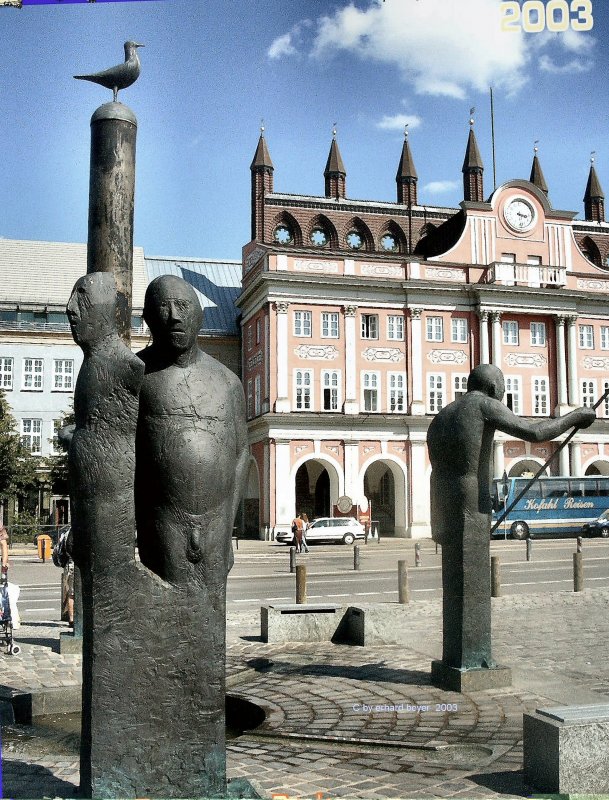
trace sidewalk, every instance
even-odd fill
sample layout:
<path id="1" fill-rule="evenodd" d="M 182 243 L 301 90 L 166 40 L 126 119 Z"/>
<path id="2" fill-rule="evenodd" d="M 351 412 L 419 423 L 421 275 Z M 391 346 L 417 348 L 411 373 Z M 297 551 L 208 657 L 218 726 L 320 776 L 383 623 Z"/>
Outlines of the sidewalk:
<path id="1" fill-rule="evenodd" d="M 430 661 L 440 655 L 441 625 L 439 601 L 417 601 L 411 605 L 407 647 L 355 647 L 326 644 L 267 645 L 259 642 L 259 609 L 230 614 L 227 629 L 227 657 L 228 691 L 262 706 L 268 715 L 261 727 L 227 743 L 229 777 L 247 777 L 265 794 L 310 797 L 321 791 L 325 797 L 387 798 L 392 797 L 522 797 L 532 793 L 522 780 L 522 712 L 544 706 L 609 701 L 609 589 L 596 589 L 577 594 L 567 592 L 493 599 L 494 654 L 498 662 L 513 667 L 513 688 L 464 695 L 440 691 L 429 684 Z M 78 781 L 78 735 L 8 726 L 3 729 L 4 797 L 70 797 Z M 19 656 L 2 656 L 3 686 L 44 695 L 49 709 L 62 704 L 67 712 L 78 706 L 79 656 L 59 656 L 58 635 L 64 624 L 24 624 L 17 638 L 23 649 Z M 402 711 L 381 708 L 403 705 Z"/>

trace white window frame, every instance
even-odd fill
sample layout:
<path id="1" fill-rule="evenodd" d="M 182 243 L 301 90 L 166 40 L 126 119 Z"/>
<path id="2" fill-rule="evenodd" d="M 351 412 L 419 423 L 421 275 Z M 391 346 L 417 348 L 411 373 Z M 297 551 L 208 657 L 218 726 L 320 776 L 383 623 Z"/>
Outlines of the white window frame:
<path id="1" fill-rule="evenodd" d="M 404 341 L 404 332 L 405 328 L 403 315 L 388 315 L 387 320 L 387 339 L 394 341 Z"/>
<path id="2" fill-rule="evenodd" d="M 502 322 L 503 344 L 511 346 L 519 346 L 519 324 L 517 320 L 505 320 Z"/>
<path id="3" fill-rule="evenodd" d="M 322 320 L 321 329 L 321 338 L 330 338 L 335 339 L 339 338 L 339 316 L 338 312 L 322 312 L 321 316 Z"/>
<path id="4" fill-rule="evenodd" d="M 256 320 L 256 345 L 260 344 L 261 338 L 261 330 L 262 332 L 261 320 L 259 316 Z"/>
<path id="5" fill-rule="evenodd" d="M 522 377 L 518 375 L 504 375 L 505 386 L 504 403 L 509 409 L 508 396 L 511 395 L 512 399 L 511 411 L 516 415 L 520 415 L 522 412 Z"/>
<path id="6" fill-rule="evenodd" d="M 59 442 L 58 435 L 63 423 L 63 419 L 52 419 L 53 432 L 53 436 L 50 444 L 51 454 L 53 455 L 62 454 L 62 448 Z"/>
<path id="7" fill-rule="evenodd" d="M 381 376 L 380 372 L 366 370 L 361 372 L 361 408 L 364 413 L 376 413 L 380 412 L 382 408 L 381 391 Z M 365 402 L 368 398 L 369 402 Z M 371 401 L 374 397 L 374 402 Z"/>
<path id="8" fill-rule="evenodd" d="M 444 342 L 444 327 L 443 323 L 444 321 L 442 316 L 427 316 L 426 321 L 426 341 L 433 342 Z"/>
<path id="9" fill-rule="evenodd" d="M 259 374 L 255 376 L 254 383 L 254 415 L 257 416 L 261 413 L 261 377 Z"/>
<path id="10" fill-rule="evenodd" d="M 428 373 L 426 381 L 427 388 L 426 397 L 427 413 L 432 414 L 438 413 L 446 404 L 446 377 L 445 373 Z"/>
<path id="11" fill-rule="evenodd" d="M 379 340 L 379 318 L 378 314 L 361 313 L 360 328 L 361 339 L 370 340 Z"/>
<path id="12" fill-rule="evenodd" d="M 304 369 L 300 368 L 294 370 L 293 376 L 294 396 L 294 405 L 293 407 L 295 411 L 314 411 L 314 394 L 313 389 L 314 371 L 311 369 Z"/>
<path id="13" fill-rule="evenodd" d="M 312 312 L 305 310 L 294 310 L 294 337 L 309 338 L 312 336 Z"/>
<path id="14" fill-rule="evenodd" d="M 388 403 L 388 409 L 389 413 L 404 413 L 406 410 L 406 374 L 403 372 L 388 372 L 387 377 L 387 381 L 388 387 L 387 391 Z"/>
<path id="15" fill-rule="evenodd" d="M 605 418 L 609 417 L 609 396 L 606 396 L 603 402 L 603 415 Z M 602 395 L 609 390 L 609 379 L 604 379 L 602 382 Z"/>
<path id="16" fill-rule="evenodd" d="M 320 410 L 327 413 L 338 412 L 341 410 L 341 374 L 340 370 L 322 370 L 321 377 L 321 397 Z M 328 398 L 330 407 L 326 408 L 326 392 L 329 392 Z"/>
<path id="17" fill-rule="evenodd" d="M 52 391 L 72 391 L 74 387 L 74 359 L 53 359 L 53 387 Z M 69 370 L 66 371 L 66 365 L 69 365 Z"/>
<path id="18" fill-rule="evenodd" d="M 547 342 L 546 335 L 546 326 L 544 322 L 530 322 L 530 336 L 531 346 L 538 346 L 545 347 Z"/>
<path id="19" fill-rule="evenodd" d="M 249 352 L 253 347 L 253 331 L 252 324 L 248 323 L 246 330 L 246 347 Z"/>
<path id="20" fill-rule="evenodd" d="M 468 374 L 462 373 L 454 373 L 452 376 L 452 384 L 453 393 L 452 395 L 454 401 L 466 393 L 467 389 Z"/>
<path id="21" fill-rule="evenodd" d="M 532 378 L 531 382 L 532 398 L 532 416 L 539 416 L 543 417 L 549 415 L 550 408 L 549 385 L 549 378 L 540 376 Z"/>
<path id="22" fill-rule="evenodd" d="M 20 426 L 21 432 L 21 441 L 23 446 L 33 455 L 42 455 L 42 419 L 38 418 L 22 418 Z"/>
<path id="23" fill-rule="evenodd" d="M 594 349 L 594 326 L 590 324 L 581 324 L 578 326 L 579 332 L 579 345 L 580 349 Z"/>
<path id="24" fill-rule="evenodd" d="M 6 357 L 2 356 L 0 359 L 0 389 L 7 391 L 11 391 L 13 389 L 14 377 L 14 359 L 11 357 Z"/>
<path id="25" fill-rule="evenodd" d="M 596 401 L 597 397 L 597 380 L 585 378 L 580 380 L 580 391 L 581 405 L 583 406 L 592 407 Z"/>
<path id="26" fill-rule="evenodd" d="M 601 349 L 605 350 L 609 350 L 609 326 L 600 326 L 600 345 Z"/>
<path id="27" fill-rule="evenodd" d="M 27 357 L 23 359 L 23 366 L 22 389 L 28 391 L 43 391 L 44 385 L 44 360 L 42 359 Z"/>
<path id="28" fill-rule="evenodd" d="M 451 320 L 451 342 L 456 343 L 467 343 L 469 334 L 468 321 L 466 317 L 453 317 Z"/>

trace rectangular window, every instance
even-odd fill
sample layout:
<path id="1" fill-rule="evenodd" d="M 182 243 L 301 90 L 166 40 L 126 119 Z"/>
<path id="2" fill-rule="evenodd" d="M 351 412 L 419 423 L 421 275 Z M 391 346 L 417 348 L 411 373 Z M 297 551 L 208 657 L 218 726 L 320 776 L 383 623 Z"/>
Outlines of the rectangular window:
<path id="1" fill-rule="evenodd" d="M 247 415 L 250 419 L 253 415 L 253 383 L 250 378 L 247 382 Z"/>
<path id="2" fill-rule="evenodd" d="M 405 408 L 405 375 L 402 373 L 389 373 L 388 377 L 389 389 L 389 408 L 390 412 L 404 412 Z"/>
<path id="3" fill-rule="evenodd" d="M 366 339 L 378 339 L 379 335 L 378 319 L 378 315 L 374 314 L 361 314 L 361 338 Z"/>
<path id="4" fill-rule="evenodd" d="M 546 342 L 546 328 L 545 323 L 541 322 L 532 322 L 530 326 L 531 344 L 533 346 L 545 346 Z"/>
<path id="5" fill-rule="evenodd" d="M 509 376 L 505 376 L 505 402 L 508 408 L 516 415 L 520 414 L 521 410 L 521 382 L 519 377 Z"/>
<path id="6" fill-rule="evenodd" d="M 294 311 L 294 335 L 301 337 L 311 337 L 311 311 Z"/>
<path id="7" fill-rule="evenodd" d="M 372 412 L 376 412 L 380 410 L 379 373 L 375 372 L 362 372 L 363 400 L 364 411 Z"/>
<path id="8" fill-rule="evenodd" d="M 533 378 L 533 407 L 532 412 L 534 416 L 546 416 L 549 412 L 549 401 L 548 378 Z"/>
<path id="9" fill-rule="evenodd" d="M 443 334 L 443 318 L 441 317 L 431 316 L 433 317 L 427 317 L 426 324 L 426 337 L 427 341 L 439 342 L 443 342 L 444 339 Z"/>
<path id="10" fill-rule="evenodd" d="M 43 359 L 37 359 L 25 358 L 23 361 L 23 389 L 30 390 L 42 391 L 43 387 Z"/>
<path id="11" fill-rule="evenodd" d="M 252 325 L 248 323 L 246 330 L 246 345 L 248 351 L 252 349 L 253 345 L 253 332 Z"/>
<path id="12" fill-rule="evenodd" d="M 322 338 L 339 338 L 339 314 L 334 312 L 322 312 Z"/>
<path id="13" fill-rule="evenodd" d="M 256 321 L 256 345 L 260 344 L 261 338 L 262 321 L 259 317 Z"/>
<path id="14" fill-rule="evenodd" d="M 312 387 L 313 379 L 312 370 L 295 370 L 294 376 L 295 396 L 295 406 L 296 410 L 308 411 L 312 410 Z"/>
<path id="15" fill-rule="evenodd" d="M 605 350 L 609 349 L 609 326 L 601 326 L 600 330 L 601 344 L 601 349 Z"/>
<path id="16" fill-rule="evenodd" d="M 429 374 L 427 378 L 428 391 L 427 396 L 427 413 L 438 413 L 444 406 L 445 379 L 443 374 Z"/>
<path id="17" fill-rule="evenodd" d="M 387 325 L 387 338 L 390 340 L 395 340 L 404 341 L 404 316 L 389 315 Z"/>
<path id="18" fill-rule="evenodd" d="M 518 345 L 519 343 L 518 321 L 505 321 L 502 323 L 503 333 L 503 343 L 507 345 Z"/>
<path id="19" fill-rule="evenodd" d="M 65 359 L 55 359 L 53 363 L 53 386 L 54 390 L 61 390 L 65 391 L 72 390 L 74 384 L 73 380 L 74 364 L 73 360 Z"/>
<path id="20" fill-rule="evenodd" d="M 42 419 L 25 418 L 21 420 L 21 440 L 24 447 L 34 455 L 41 455 L 42 430 Z"/>
<path id="21" fill-rule="evenodd" d="M 58 438 L 59 431 L 62 426 L 62 419 L 53 419 L 53 437 L 51 443 L 51 450 L 53 454 L 58 454 L 62 453 L 62 448 L 59 442 L 59 436 Z"/>
<path id="22" fill-rule="evenodd" d="M 585 324 L 583 325 L 579 325 L 579 345 L 581 349 L 594 349 L 594 331 L 592 325 Z"/>
<path id="23" fill-rule="evenodd" d="M 468 322 L 466 318 L 453 318 L 451 321 L 451 341 L 454 343 L 467 343 L 468 339 Z"/>
<path id="24" fill-rule="evenodd" d="M 260 414 L 261 410 L 261 375 L 256 375 L 254 383 L 254 413 L 256 416 Z"/>
<path id="25" fill-rule="evenodd" d="M 453 399 L 455 400 L 464 395 L 467 391 L 467 387 L 468 375 L 458 375 L 453 375 Z"/>
<path id="26" fill-rule="evenodd" d="M 338 411 L 340 407 L 340 372 L 335 370 L 329 371 L 322 371 L 322 407 L 324 411 Z"/>
<path id="27" fill-rule="evenodd" d="M 587 406 L 592 407 L 596 401 L 596 380 L 581 380 L 581 402 L 582 406 Z"/>
<path id="28" fill-rule="evenodd" d="M 13 358 L 5 357 L 0 357 L 0 389 L 9 390 L 13 390 Z"/>
<path id="29" fill-rule="evenodd" d="M 603 402 L 603 407 L 604 417 L 609 417 L 609 396 L 606 396 Z M 605 379 L 603 382 L 603 394 L 609 390 L 609 379 Z"/>

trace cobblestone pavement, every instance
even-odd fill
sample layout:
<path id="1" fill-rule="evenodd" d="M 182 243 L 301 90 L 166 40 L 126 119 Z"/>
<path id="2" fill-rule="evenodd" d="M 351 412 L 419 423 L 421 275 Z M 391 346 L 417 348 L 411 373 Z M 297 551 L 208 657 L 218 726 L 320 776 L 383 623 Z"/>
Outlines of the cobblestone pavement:
<path id="1" fill-rule="evenodd" d="M 265 796 L 313 797 L 318 791 L 331 798 L 523 797 L 531 794 L 522 777 L 522 712 L 542 706 L 609 701 L 609 589 L 493 599 L 494 653 L 498 662 L 513 667 L 512 688 L 466 694 L 442 691 L 429 685 L 430 660 L 440 655 L 441 621 L 439 601 L 417 601 L 409 608 L 408 643 L 403 646 L 365 647 L 325 644 L 266 645 L 259 640 L 259 609 L 229 615 L 227 665 L 229 692 L 263 707 L 267 717 L 260 727 L 228 742 L 228 776 L 248 778 Z M 4 797 L 71 797 L 78 782 L 78 735 L 40 727 L 4 726 L 3 731 Z M 26 624 L 16 633 L 23 652 L 16 656 L 2 656 L 3 686 L 56 696 L 74 697 L 79 678 L 79 656 L 59 656 L 58 633 L 64 625 Z"/>

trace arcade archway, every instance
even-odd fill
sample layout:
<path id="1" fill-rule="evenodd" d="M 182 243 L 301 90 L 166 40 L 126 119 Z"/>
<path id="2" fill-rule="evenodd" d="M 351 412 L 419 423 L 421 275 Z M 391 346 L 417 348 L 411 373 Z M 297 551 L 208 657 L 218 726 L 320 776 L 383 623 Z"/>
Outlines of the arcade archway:
<path id="1" fill-rule="evenodd" d="M 295 507 L 296 513 L 305 513 L 310 520 L 320 517 L 331 516 L 333 505 L 339 497 L 339 483 L 337 471 L 334 466 L 324 460 L 314 458 L 306 461 L 299 466 L 295 475 Z"/>
<path id="2" fill-rule="evenodd" d="M 371 503 L 372 513 L 372 520 L 378 522 L 380 536 L 404 536 L 406 528 L 406 476 L 403 466 L 393 461 L 381 458 L 369 463 L 365 468 L 363 479 L 364 494 Z"/>

